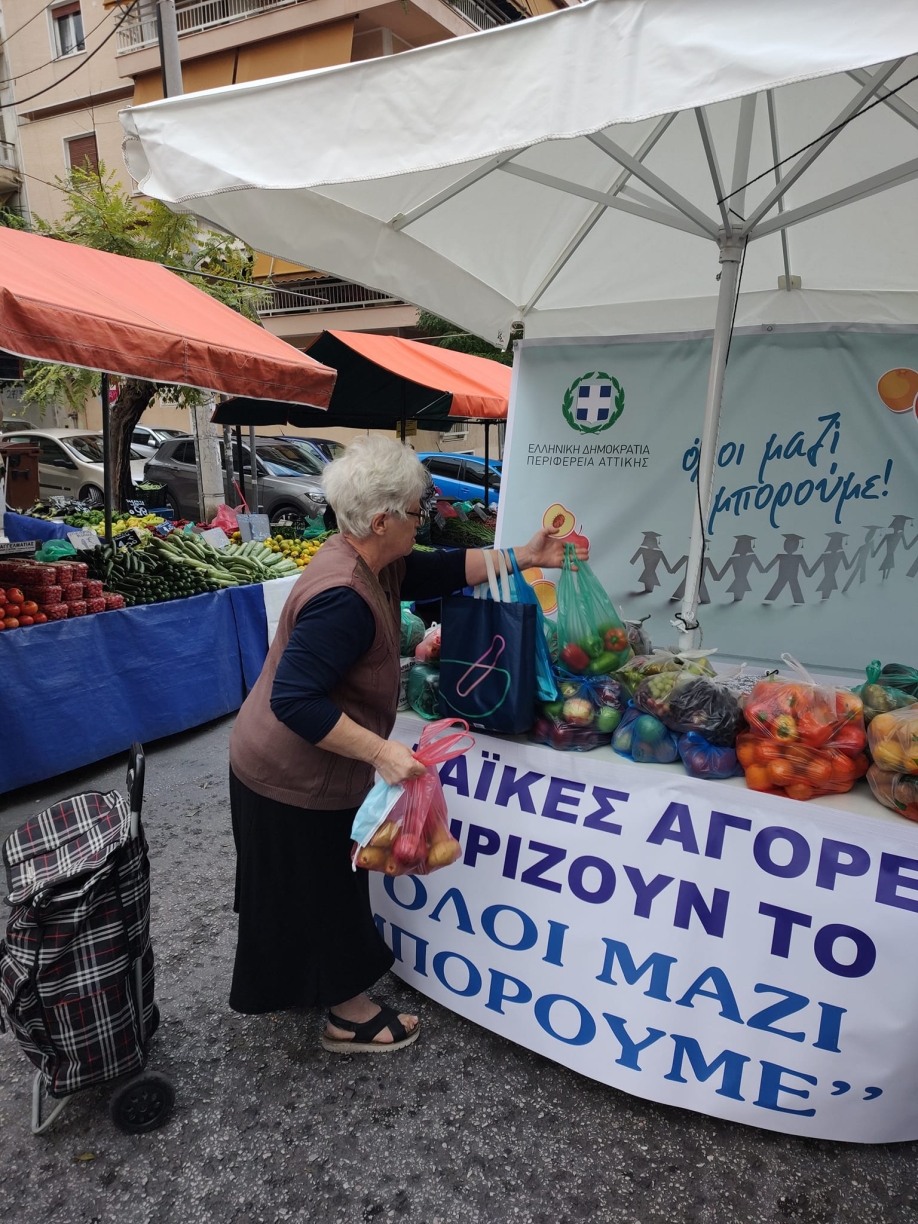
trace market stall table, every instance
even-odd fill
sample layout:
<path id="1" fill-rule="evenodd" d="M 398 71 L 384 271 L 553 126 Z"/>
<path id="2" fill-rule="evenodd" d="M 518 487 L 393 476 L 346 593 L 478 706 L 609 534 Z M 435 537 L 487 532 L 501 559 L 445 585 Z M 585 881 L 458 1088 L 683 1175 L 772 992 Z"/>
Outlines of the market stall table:
<path id="1" fill-rule="evenodd" d="M 741 778 L 716 783 L 692 779 L 678 766 L 635 765 L 607 749 L 565 754 L 517 740 L 478 735 L 475 750 L 441 768 L 453 831 L 463 845 L 463 860 L 428 877 L 371 876 L 375 919 L 396 957 L 395 972 L 416 989 L 471 1020 L 589 1077 L 639 1096 L 768 1129 L 811 1137 L 878 1143 L 918 1138 L 914 1023 L 918 1010 L 918 982 L 909 967 L 918 925 L 918 827 L 875 804 L 863 782 L 850 794 L 805 803 L 748 791 Z M 414 745 L 424 724 L 415 716 L 399 715 L 394 737 Z"/>
<path id="2" fill-rule="evenodd" d="M 8 511 L 3 514 L 3 531 L 9 542 L 42 541 L 64 539 L 74 528 L 64 523 L 40 519 Z"/>

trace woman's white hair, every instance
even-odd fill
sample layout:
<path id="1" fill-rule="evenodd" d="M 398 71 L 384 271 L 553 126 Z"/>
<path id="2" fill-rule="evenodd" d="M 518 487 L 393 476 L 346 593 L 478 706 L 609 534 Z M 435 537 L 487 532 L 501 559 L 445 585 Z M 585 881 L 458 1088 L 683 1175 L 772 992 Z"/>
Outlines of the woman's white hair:
<path id="1" fill-rule="evenodd" d="M 430 476 L 409 446 L 397 440 L 379 435 L 360 436 L 348 445 L 344 454 L 326 466 L 323 476 L 323 485 L 327 498 L 335 513 L 341 531 L 362 540 L 371 534 L 371 522 L 378 513 L 389 513 L 404 520 L 408 508 L 426 494 L 430 485 Z"/>

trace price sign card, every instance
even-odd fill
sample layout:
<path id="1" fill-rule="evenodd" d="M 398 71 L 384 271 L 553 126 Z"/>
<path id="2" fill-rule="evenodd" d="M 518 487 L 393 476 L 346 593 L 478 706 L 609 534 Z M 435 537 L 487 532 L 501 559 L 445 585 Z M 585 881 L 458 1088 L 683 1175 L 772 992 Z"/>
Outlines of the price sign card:
<path id="1" fill-rule="evenodd" d="M 133 548 L 142 543 L 142 538 L 136 529 L 132 528 L 113 537 L 113 543 L 117 549 L 126 547 Z"/>
<path id="2" fill-rule="evenodd" d="M 221 527 L 204 530 L 201 534 L 201 538 L 214 548 L 220 550 L 224 549 L 230 543 L 229 539 Z"/>
<path id="3" fill-rule="evenodd" d="M 130 513 L 138 517 L 144 517 L 149 513 L 145 501 L 131 500 L 127 500 L 126 505 Z"/>
<path id="4" fill-rule="evenodd" d="M 270 518 L 264 514 L 238 514 L 237 520 L 242 542 L 257 541 L 262 541 L 270 537 L 271 531 Z"/>
<path id="5" fill-rule="evenodd" d="M 40 548 L 40 542 L 36 540 L 24 541 L 0 543 L 0 556 L 21 555 L 32 555 Z"/>
<path id="6" fill-rule="evenodd" d="M 93 531 L 84 529 L 68 532 L 66 537 L 76 550 L 81 551 L 93 550 L 99 547 L 101 542 L 100 537 Z"/>
<path id="7" fill-rule="evenodd" d="M 164 521 L 163 523 L 154 525 L 152 529 L 157 535 L 164 538 L 168 536 L 175 528 L 173 523 L 169 521 Z"/>

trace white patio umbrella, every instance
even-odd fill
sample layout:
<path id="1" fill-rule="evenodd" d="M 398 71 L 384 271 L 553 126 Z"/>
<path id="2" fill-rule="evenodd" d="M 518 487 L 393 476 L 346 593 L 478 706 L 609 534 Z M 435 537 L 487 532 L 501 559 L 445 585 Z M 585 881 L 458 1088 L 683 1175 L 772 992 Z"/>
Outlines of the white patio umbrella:
<path id="1" fill-rule="evenodd" d="M 692 643 L 708 504 L 711 495 L 725 365 L 732 325 L 828 322 L 918 324 L 918 84 L 918 2 L 909 0 L 773 0 L 593 0 L 571 10 L 382 59 L 179 97 L 123 112 L 126 162 L 143 191 L 241 237 L 257 249 L 401 296 L 500 343 L 520 321 L 528 337 L 606 335 L 714 329 L 710 371 L 703 421 L 698 490 L 681 618 L 684 646 Z"/>

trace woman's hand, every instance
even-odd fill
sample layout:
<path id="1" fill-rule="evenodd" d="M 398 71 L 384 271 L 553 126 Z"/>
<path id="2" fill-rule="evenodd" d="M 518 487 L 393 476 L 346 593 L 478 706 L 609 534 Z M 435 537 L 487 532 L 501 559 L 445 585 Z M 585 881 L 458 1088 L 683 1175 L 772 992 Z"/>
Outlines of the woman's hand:
<path id="1" fill-rule="evenodd" d="M 543 528 L 524 546 L 515 550 L 518 564 L 521 570 L 533 567 L 552 569 L 560 568 L 563 562 L 565 541 L 557 538 L 557 529 Z M 589 548 L 577 543 L 576 554 L 578 559 L 585 561 L 589 559 Z"/>
<path id="2" fill-rule="evenodd" d="M 426 767 L 414 757 L 410 749 L 405 745 L 397 741 L 385 741 L 372 763 L 383 780 L 390 785 L 402 784 L 413 778 L 422 777 L 426 771 Z"/>

